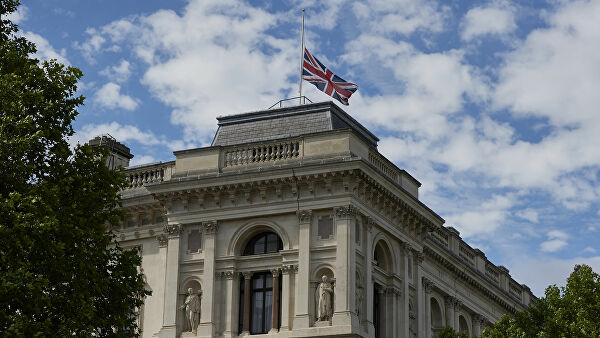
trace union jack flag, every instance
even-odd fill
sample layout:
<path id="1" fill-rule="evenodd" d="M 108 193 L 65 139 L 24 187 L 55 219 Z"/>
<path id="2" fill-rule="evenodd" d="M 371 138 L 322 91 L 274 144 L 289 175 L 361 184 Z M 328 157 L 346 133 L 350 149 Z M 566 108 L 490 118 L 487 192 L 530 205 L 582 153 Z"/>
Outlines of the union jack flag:
<path id="1" fill-rule="evenodd" d="M 316 57 L 312 56 L 306 48 L 304 50 L 303 67 L 302 78 L 314 85 L 320 90 L 341 102 L 343 105 L 349 105 L 348 100 L 350 97 L 358 88 L 356 84 L 346 81 L 334 74 L 321 63 Z"/>

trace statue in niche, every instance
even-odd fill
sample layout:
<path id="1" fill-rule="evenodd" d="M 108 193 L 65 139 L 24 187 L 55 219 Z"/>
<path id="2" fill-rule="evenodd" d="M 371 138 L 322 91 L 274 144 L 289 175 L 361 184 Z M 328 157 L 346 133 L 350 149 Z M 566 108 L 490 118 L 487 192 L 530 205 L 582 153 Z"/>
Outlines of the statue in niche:
<path id="1" fill-rule="evenodd" d="M 198 294 L 194 293 L 192 288 L 188 288 L 188 295 L 185 300 L 184 303 L 180 308 L 181 310 L 185 310 L 186 315 L 190 328 L 190 332 L 197 333 L 197 328 L 199 324 L 200 320 L 201 308 L 201 302 L 200 298 L 202 294 L 201 289 Z"/>
<path id="2" fill-rule="evenodd" d="M 359 319 L 361 318 L 361 314 L 363 301 L 363 287 L 359 284 L 359 280 L 357 278 L 356 289 L 357 291 L 355 300 L 356 302 L 356 312 L 357 316 Z"/>
<path id="3" fill-rule="evenodd" d="M 321 282 L 318 287 L 319 296 L 318 303 L 318 321 L 323 322 L 323 321 L 330 322 L 332 315 L 332 301 L 333 289 L 332 284 L 328 282 L 328 278 L 324 275 Z"/>

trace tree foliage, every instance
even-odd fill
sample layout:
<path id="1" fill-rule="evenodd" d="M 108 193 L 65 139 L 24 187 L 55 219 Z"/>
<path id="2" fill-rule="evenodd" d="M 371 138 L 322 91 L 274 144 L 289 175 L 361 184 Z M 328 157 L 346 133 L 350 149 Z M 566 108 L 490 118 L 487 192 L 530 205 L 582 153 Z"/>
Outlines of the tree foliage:
<path id="1" fill-rule="evenodd" d="M 122 216 L 118 194 L 125 184 L 123 172 L 109 170 L 105 165 L 106 150 L 81 145 L 72 151 L 66 139 L 73 134 L 72 123 L 84 98 L 76 95 L 76 84 L 82 74 L 79 69 L 65 66 L 54 61 L 42 62 L 31 57 L 36 50 L 34 45 L 19 35 L 17 26 L 6 19 L 6 14 L 16 11 L 18 0 L 0 0 L 0 303 L 0 337 L 65 337 L 69 336 L 122 337 L 138 336 L 134 312 L 148 293 L 144 288 L 145 283 L 137 268 L 141 261 L 136 251 L 120 249 L 106 224 L 117 224 Z"/>
<path id="2" fill-rule="evenodd" d="M 468 334 L 464 332 L 457 332 L 449 326 L 446 326 L 445 328 L 440 331 L 437 337 L 438 338 L 468 338 Z"/>
<path id="3" fill-rule="evenodd" d="M 493 329 L 488 329 L 484 331 L 483 337 L 495 338 L 510 337 L 537 337 L 541 338 L 560 337 L 578 337 L 583 338 L 600 337 L 600 275 L 594 272 L 590 266 L 584 265 L 577 265 L 567 280 L 566 286 L 560 288 L 555 285 L 548 286 L 545 291 L 545 297 L 539 299 L 537 303 L 525 311 L 517 313 L 512 317 L 506 315 L 494 325 Z"/>

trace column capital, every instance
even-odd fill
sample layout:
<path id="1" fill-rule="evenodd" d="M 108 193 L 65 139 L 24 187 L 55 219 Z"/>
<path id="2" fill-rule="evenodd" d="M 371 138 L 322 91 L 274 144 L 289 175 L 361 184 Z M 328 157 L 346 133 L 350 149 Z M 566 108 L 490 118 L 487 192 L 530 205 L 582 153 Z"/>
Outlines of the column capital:
<path id="1" fill-rule="evenodd" d="M 216 234 L 218 230 L 218 224 L 216 220 L 213 220 L 209 221 L 201 222 L 204 229 L 205 233 L 210 234 Z"/>
<path id="2" fill-rule="evenodd" d="M 357 209 L 352 205 L 348 205 L 346 206 L 336 207 L 335 206 L 334 211 L 337 217 L 340 218 L 347 219 L 352 217 L 356 215 Z"/>
<path id="3" fill-rule="evenodd" d="M 298 218 L 300 223 L 310 223 L 312 219 L 312 210 L 298 210 L 297 213 Z"/>
<path id="4" fill-rule="evenodd" d="M 216 273 L 217 277 L 222 278 L 229 280 L 231 280 L 233 279 L 235 275 L 235 271 L 233 270 L 227 270 L 229 271 L 224 271 L 218 272 Z"/>
<path id="5" fill-rule="evenodd" d="M 393 286 L 391 287 L 386 288 L 386 293 L 391 294 L 398 296 L 400 296 L 402 295 L 402 291 L 398 288 Z"/>
<path id="6" fill-rule="evenodd" d="M 455 310 L 459 310 L 462 307 L 463 303 L 461 300 L 455 298 L 455 300 L 453 304 L 454 304 Z"/>
<path id="7" fill-rule="evenodd" d="M 414 249 L 411 250 L 415 251 L 413 253 L 415 257 L 415 259 L 418 265 L 422 265 L 422 264 L 424 260 L 424 253 L 420 251 L 418 251 Z"/>
<path id="8" fill-rule="evenodd" d="M 271 271 L 271 272 L 274 278 L 280 277 L 279 276 L 281 272 L 281 269 L 279 268 L 274 268 L 269 270 Z"/>
<path id="9" fill-rule="evenodd" d="M 281 269 L 281 273 L 284 275 L 291 274 L 295 272 L 297 269 L 297 265 L 296 267 L 293 265 L 282 265 Z"/>
<path id="10" fill-rule="evenodd" d="M 446 308 L 447 307 L 454 307 L 454 305 L 456 298 L 452 296 L 445 296 L 444 299 Z"/>
<path id="11" fill-rule="evenodd" d="M 167 233 L 169 237 L 178 237 L 181 233 L 183 229 L 183 227 L 182 225 L 178 223 L 174 224 L 168 224 L 168 223 L 164 225 L 163 230 L 166 235 Z"/>
<path id="12" fill-rule="evenodd" d="M 431 291 L 434 285 L 435 285 L 433 281 L 432 281 L 426 277 L 423 277 L 422 280 L 423 285 L 424 289 L 424 292 L 427 294 L 431 293 Z"/>
<path id="13" fill-rule="evenodd" d="M 242 272 L 242 275 L 245 277 L 243 278 L 247 280 L 252 278 L 253 272 Z"/>
<path id="14" fill-rule="evenodd" d="M 166 247 L 168 243 L 168 238 L 166 234 L 159 234 L 161 235 L 157 235 L 156 238 L 159 244 L 159 247 Z"/>

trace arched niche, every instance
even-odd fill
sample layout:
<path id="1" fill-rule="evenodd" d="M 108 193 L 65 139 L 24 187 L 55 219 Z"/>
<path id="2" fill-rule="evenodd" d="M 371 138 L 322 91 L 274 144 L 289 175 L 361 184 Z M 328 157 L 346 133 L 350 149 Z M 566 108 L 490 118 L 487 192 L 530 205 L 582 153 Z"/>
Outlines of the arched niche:
<path id="1" fill-rule="evenodd" d="M 272 232 L 278 235 L 282 242 L 283 251 L 291 249 L 291 245 L 289 237 L 282 227 L 271 221 L 264 219 L 257 219 L 248 222 L 241 226 L 233 235 L 228 248 L 228 255 L 232 256 L 235 255 L 242 256 L 247 243 L 255 236 L 263 232 Z"/>
<path id="2" fill-rule="evenodd" d="M 460 316 L 459 314 L 459 332 L 463 332 L 467 334 L 468 337 L 471 337 L 471 335 L 469 327 L 470 327 L 468 322 L 465 316 L 461 314 Z"/>
<path id="3" fill-rule="evenodd" d="M 373 263 L 376 266 L 380 268 L 387 273 L 395 273 L 395 261 L 389 241 L 384 237 L 382 237 L 375 243 L 372 255 Z"/>
<path id="4" fill-rule="evenodd" d="M 312 274 L 311 291 L 313 295 L 309 301 L 309 305 L 311 310 L 310 316 L 312 325 L 317 320 L 317 316 L 319 303 L 319 296 L 318 287 L 322 280 L 322 276 L 326 276 L 328 280 L 332 285 L 334 290 L 331 301 L 332 311 L 335 307 L 336 289 L 335 285 L 335 281 L 334 268 L 328 264 L 321 264 L 314 269 L 314 273 Z"/>
<path id="5" fill-rule="evenodd" d="M 431 325 L 432 331 L 435 337 L 442 330 L 444 326 L 443 315 L 440 303 L 435 297 L 430 297 L 430 312 Z"/>
<path id="6" fill-rule="evenodd" d="M 180 284 L 180 287 L 178 291 L 177 304 L 178 309 L 183 305 L 188 294 L 188 289 L 191 288 L 193 293 L 202 298 L 202 287 L 200 279 L 194 276 L 185 278 Z M 178 310 L 176 316 L 177 328 L 177 332 L 181 333 L 182 332 L 187 331 L 191 329 L 187 319 L 185 317 L 185 310 Z M 201 307 L 201 312 L 204 311 Z"/>

